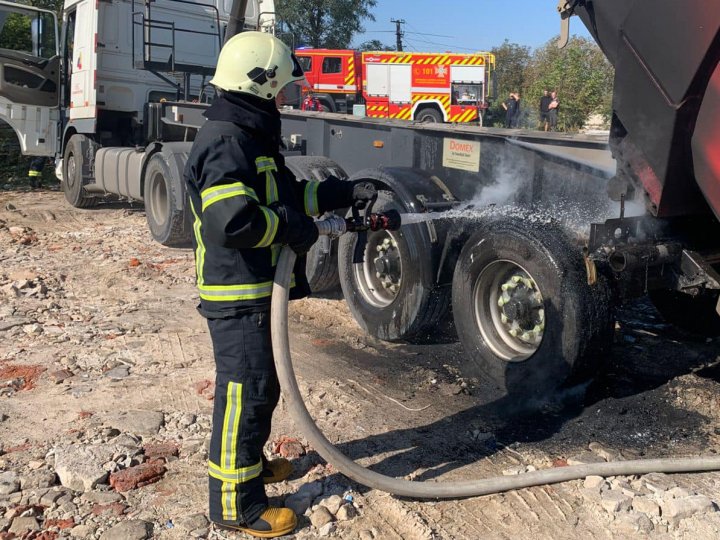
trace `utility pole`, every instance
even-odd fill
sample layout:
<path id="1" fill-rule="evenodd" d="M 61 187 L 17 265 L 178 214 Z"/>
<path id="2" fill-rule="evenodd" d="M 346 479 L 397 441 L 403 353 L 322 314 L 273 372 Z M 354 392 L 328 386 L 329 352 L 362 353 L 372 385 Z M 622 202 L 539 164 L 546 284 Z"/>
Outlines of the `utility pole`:
<path id="1" fill-rule="evenodd" d="M 402 52 L 403 50 L 402 37 L 405 35 L 401 28 L 401 24 L 405 24 L 406 21 L 402 19 L 391 19 L 391 22 L 396 24 L 396 50 Z"/>

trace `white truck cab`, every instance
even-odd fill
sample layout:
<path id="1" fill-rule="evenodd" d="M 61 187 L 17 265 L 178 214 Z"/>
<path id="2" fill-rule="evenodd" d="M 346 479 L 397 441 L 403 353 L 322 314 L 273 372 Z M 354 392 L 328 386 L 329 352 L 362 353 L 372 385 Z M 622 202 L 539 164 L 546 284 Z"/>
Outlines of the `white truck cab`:
<path id="1" fill-rule="evenodd" d="M 0 120 L 10 125 L 18 137 L 23 155 L 55 156 L 58 174 L 67 200 L 75 207 L 88 207 L 99 197 L 110 193 L 134 200 L 145 200 L 151 232 L 158 241 L 171 245 L 184 217 L 184 188 L 180 174 L 196 129 L 203 121 L 201 114 L 213 91 L 207 82 L 212 77 L 234 0 L 65 0 L 60 25 L 54 12 L 0 0 Z M 273 0 L 252 0 L 247 3 L 244 28 L 274 31 L 275 19 Z M 154 193 L 154 201 L 146 201 L 148 193 Z"/>

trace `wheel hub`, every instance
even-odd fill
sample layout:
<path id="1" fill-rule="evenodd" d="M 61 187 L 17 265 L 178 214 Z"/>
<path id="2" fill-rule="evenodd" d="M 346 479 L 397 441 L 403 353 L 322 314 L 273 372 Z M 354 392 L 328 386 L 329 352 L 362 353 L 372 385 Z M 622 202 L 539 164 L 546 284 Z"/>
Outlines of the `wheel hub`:
<path id="1" fill-rule="evenodd" d="M 386 237 L 382 242 L 376 246 L 377 256 L 374 260 L 374 265 L 376 273 L 376 278 L 379 279 L 383 287 L 387 290 L 396 293 L 399 289 L 401 277 L 400 274 L 400 260 L 396 242 L 391 237 Z"/>
<path id="2" fill-rule="evenodd" d="M 66 181 L 68 186 L 74 186 L 76 181 L 75 174 L 76 176 L 76 160 L 74 154 L 68 154 L 67 163 L 67 177 Z"/>
<path id="3" fill-rule="evenodd" d="M 478 278 L 475 288 L 476 318 L 479 329 L 484 339 L 497 355 L 509 361 L 521 361 L 532 355 L 541 344 L 545 327 L 545 318 L 543 297 L 534 279 L 521 267 L 510 261 L 497 261 L 490 264 L 483 270 Z"/>
<path id="4" fill-rule="evenodd" d="M 382 308 L 389 306 L 397 298 L 402 282 L 402 265 L 398 245 L 392 235 L 386 231 L 377 231 L 369 234 L 365 254 L 365 262 L 361 265 L 356 265 L 355 270 L 360 291 L 365 300 L 374 306 Z"/>

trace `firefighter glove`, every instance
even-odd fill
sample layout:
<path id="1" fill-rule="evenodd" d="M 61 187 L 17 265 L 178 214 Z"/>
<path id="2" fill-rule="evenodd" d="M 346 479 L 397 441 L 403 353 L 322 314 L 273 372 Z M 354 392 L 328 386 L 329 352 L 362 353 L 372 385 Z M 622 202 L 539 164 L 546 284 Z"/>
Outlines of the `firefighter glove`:
<path id="1" fill-rule="evenodd" d="M 363 209 L 371 200 L 377 197 L 377 189 L 373 183 L 365 181 L 358 181 L 353 184 L 352 191 L 352 205 L 359 209 Z"/>
<path id="2" fill-rule="evenodd" d="M 293 251 L 298 255 L 302 255 L 308 252 L 311 247 L 317 240 L 319 235 L 318 230 L 312 218 L 298 212 L 291 207 L 280 203 L 275 203 L 269 206 L 280 218 L 282 225 L 277 237 L 277 240 L 290 246 Z"/>

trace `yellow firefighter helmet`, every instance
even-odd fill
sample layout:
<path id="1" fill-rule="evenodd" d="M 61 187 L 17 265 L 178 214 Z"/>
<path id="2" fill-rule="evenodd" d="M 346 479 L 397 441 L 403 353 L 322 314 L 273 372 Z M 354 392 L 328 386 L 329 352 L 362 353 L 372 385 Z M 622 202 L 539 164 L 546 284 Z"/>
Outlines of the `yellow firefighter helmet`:
<path id="1" fill-rule="evenodd" d="M 226 91 L 248 94 L 262 99 L 271 100 L 288 84 L 297 81 L 304 83 L 305 79 L 302 68 L 290 48 L 277 38 L 265 32 L 246 31 L 236 35 L 229 39 L 221 49 L 214 77 L 210 82 L 216 87 Z"/>

